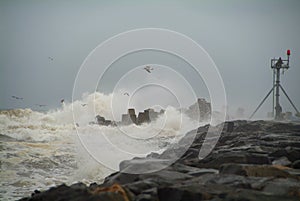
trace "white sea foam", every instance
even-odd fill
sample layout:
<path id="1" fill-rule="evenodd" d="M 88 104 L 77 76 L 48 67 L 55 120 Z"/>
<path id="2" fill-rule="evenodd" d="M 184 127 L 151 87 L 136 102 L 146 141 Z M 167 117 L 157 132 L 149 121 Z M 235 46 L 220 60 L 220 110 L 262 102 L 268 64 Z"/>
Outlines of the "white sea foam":
<path id="1" fill-rule="evenodd" d="M 0 177 L 0 183 L 2 191 L 0 197 L 7 199 L 9 197 L 20 197 L 28 195 L 35 189 L 45 189 L 52 185 L 56 185 L 64 182 L 69 184 L 78 181 L 88 182 L 96 181 L 100 182 L 103 178 L 116 169 L 121 161 L 137 156 L 144 156 L 151 152 L 160 152 L 168 147 L 168 145 L 179 140 L 183 134 L 199 125 L 187 117 L 178 110 L 172 107 L 167 107 L 165 113 L 149 124 L 121 126 L 120 127 L 92 125 L 88 123 L 95 120 L 95 116 L 99 114 L 107 119 L 113 119 L 111 106 L 112 94 L 108 95 L 96 92 L 92 94 L 85 94 L 81 100 L 77 100 L 69 103 L 65 102 L 61 108 L 43 113 L 37 112 L 30 109 L 19 109 L 4 111 L 0 111 L 0 134 L 2 134 L 1 143 L 1 157 L 2 161 Z M 113 115 L 121 116 L 122 110 Z M 2 136 L 11 137 L 9 141 Z"/>

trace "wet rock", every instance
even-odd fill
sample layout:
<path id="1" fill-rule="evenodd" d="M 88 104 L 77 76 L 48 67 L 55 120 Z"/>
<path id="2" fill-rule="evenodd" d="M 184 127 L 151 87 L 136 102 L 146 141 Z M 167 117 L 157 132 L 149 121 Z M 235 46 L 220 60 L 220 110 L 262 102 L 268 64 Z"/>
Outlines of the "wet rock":
<path id="1" fill-rule="evenodd" d="M 291 165 L 291 161 L 289 161 L 287 157 L 283 156 L 284 157 L 281 157 L 273 161 L 272 162 L 273 165 L 289 166 Z"/>
<path id="2" fill-rule="evenodd" d="M 286 157 L 292 162 L 297 161 L 295 160 L 300 160 L 300 151 L 296 149 L 293 147 L 286 147 L 282 149 L 275 149 L 275 151 L 271 153 L 270 154 L 271 157 Z"/>
<path id="3" fill-rule="evenodd" d="M 214 168 L 218 169 L 222 164 L 227 163 L 233 163 L 252 164 L 270 164 L 270 160 L 268 156 L 264 154 L 251 153 L 247 153 L 239 151 L 233 152 L 235 151 L 230 151 L 232 152 L 229 152 L 213 154 L 209 156 L 201 162 L 201 166 L 206 167 Z"/>
<path id="4" fill-rule="evenodd" d="M 198 159 L 199 151 L 205 139 L 208 125 L 194 130 L 186 134 L 179 142 L 163 152 L 162 154 L 152 153 L 145 158 L 135 158 L 120 163 L 120 171 L 112 174 L 106 178 L 102 184 L 93 183 L 88 187 L 81 183 L 74 184 L 69 187 L 64 185 L 56 187 L 40 193 L 33 193 L 32 197 L 21 200 L 88 200 L 123 200 L 129 201 L 133 200 L 142 201 L 206 200 L 217 201 L 223 200 L 232 201 L 252 201 L 256 200 L 267 201 L 300 200 L 300 124 L 288 123 L 281 123 L 269 121 L 235 121 L 223 123 L 215 128 L 217 130 L 224 126 L 220 137 L 216 145 L 210 154 L 202 160 Z M 168 161 L 175 157 L 179 159 L 176 161 Z M 137 174 L 129 174 L 125 172 L 132 172 Z M 158 171 L 152 172 L 153 168 Z"/>
<path id="5" fill-rule="evenodd" d="M 228 122 L 227 125 L 226 130 L 227 128 L 226 132 L 233 132 L 234 128 L 234 122 Z"/>
<path id="6" fill-rule="evenodd" d="M 97 200 L 114 201 L 127 201 L 129 200 L 125 198 L 120 194 L 112 192 L 103 192 L 101 193 L 97 196 Z"/>
<path id="7" fill-rule="evenodd" d="M 124 185 L 126 187 L 132 191 L 130 192 L 132 192 L 136 195 L 143 193 L 143 192 L 152 188 L 155 188 L 162 184 L 157 180 L 153 178 L 147 178 L 149 179 L 140 180 L 136 182 L 131 183 Z"/>
<path id="8" fill-rule="evenodd" d="M 221 173 L 219 174 L 233 174 L 247 176 L 257 177 L 261 177 L 290 178 L 294 178 L 298 179 L 297 177 L 291 174 L 287 171 L 284 171 L 288 169 L 288 168 L 283 166 L 267 165 L 261 165 L 231 164 L 223 164 L 220 168 L 219 172 Z"/>
<path id="9" fill-rule="evenodd" d="M 145 173 L 150 172 L 154 170 L 159 170 L 164 169 L 164 168 L 169 166 L 171 163 L 170 161 L 165 159 L 143 158 L 134 158 L 134 159 L 121 162 L 119 166 L 120 170 L 121 171 L 125 172 L 138 174 L 139 173 Z"/>
<path id="10" fill-rule="evenodd" d="M 161 180 L 170 182 L 170 183 L 179 181 L 184 180 L 191 179 L 192 177 L 192 176 L 172 170 L 163 170 L 149 174 L 145 174 L 141 175 L 140 176 L 141 179 L 150 178 L 155 178 Z"/>
<path id="11" fill-rule="evenodd" d="M 295 201 L 299 199 L 295 197 L 287 195 L 280 196 L 262 192 L 258 191 L 249 190 L 245 189 L 239 189 L 227 195 L 225 199 L 222 200 L 229 201 Z"/>
<path id="12" fill-rule="evenodd" d="M 136 201 L 156 201 L 157 199 L 158 198 L 154 198 L 152 195 L 148 194 L 141 194 L 136 197 Z"/>
<path id="13" fill-rule="evenodd" d="M 179 172 L 191 175 L 196 177 L 205 174 L 217 174 L 219 171 L 217 169 L 207 168 L 198 168 L 181 164 L 174 164 L 171 168 Z"/>
<path id="14" fill-rule="evenodd" d="M 25 201 L 50 201 L 69 200 L 83 201 L 86 200 L 96 200 L 94 196 L 88 193 L 88 192 L 85 188 L 84 190 L 76 189 L 72 189 L 72 188 L 65 185 L 59 185 L 61 186 L 51 188 L 47 191 L 36 194 L 35 194 L 30 198 L 25 198 L 20 200 Z"/>
<path id="15" fill-rule="evenodd" d="M 274 195 L 284 196 L 285 195 L 299 195 L 299 199 L 300 197 L 300 186 L 299 182 L 296 181 L 298 180 L 290 179 L 275 179 L 277 180 L 270 181 L 267 183 L 263 189 L 264 192 Z"/>
<path id="16" fill-rule="evenodd" d="M 139 175 L 133 174 L 124 173 L 120 172 L 116 172 L 105 178 L 104 182 L 104 186 L 107 186 L 115 184 L 113 183 L 124 184 L 131 183 L 139 180 Z"/>
<path id="17" fill-rule="evenodd" d="M 93 183 L 91 183 L 88 188 L 90 191 L 94 191 L 98 186 L 99 185 L 95 182 Z"/>
<path id="18" fill-rule="evenodd" d="M 300 160 L 300 151 L 295 149 L 295 147 L 287 147 L 286 150 L 287 154 L 286 152 L 286 157 L 291 161 L 293 162 L 297 160 Z"/>
<path id="19" fill-rule="evenodd" d="M 32 197 L 36 195 L 37 194 L 41 193 L 42 192 L 38 190 L 34 190 L 34 191 L 31 195 Z"/>
<path id="20" fill-rule="evenodd" d="M 296 169 L 300 169 L 300 160 L 297 160 L 293 162 L 292 167 Z"/>
<path id="21" fill-rule="evenodd" d="M 75 190 L 85 190 L 87 188 L 86 185 L 80 182 L 81 183 L 76 183 L 71 185 L 70 188 L 74 189 Z"/>
<path id="22" fill-rule="evenodd" d="M 178 201 L 187 200 L 192 201 L 207 200 L 212 198 L 213 196 L 196 188 L 190 188 L 192 187 L 186 188 L 167 187 L 163 187 L 158 189 L 158 196 L 159 200 L 168 201 Z"/>

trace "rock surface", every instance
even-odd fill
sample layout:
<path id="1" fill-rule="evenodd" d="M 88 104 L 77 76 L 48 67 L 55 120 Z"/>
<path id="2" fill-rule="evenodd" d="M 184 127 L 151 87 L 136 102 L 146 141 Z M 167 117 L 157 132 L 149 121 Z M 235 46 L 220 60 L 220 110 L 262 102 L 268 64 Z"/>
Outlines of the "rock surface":
<path id="1" fill-rule="evenodd" d="M 69 186 L 63 185 L 52 188 L 44 192 L 35 191 L 30 198 L 23 198 L 22 201 L 59 200 L 112 200 L 129 201 L 133 200 L 142 201 L 182 201 L 205 200 L 218 201 L 222 200 L 233 201 L 250 201 L 254 200 L 269 201 L 277 201 L 300 200 L 300 124 L 263 121 L 236 121 L 225 123 L 223 131 L 217 144 L 211 153 L 204 160 L 199 160 L 198 154 L 209 126 L 200 127 L 192 144 L 181 158 L 171 165 L 157 172 L 145 174 L 130 174 L 117 172 L 107 177 L 102 184 L 93 184 L 86 186 L 80 183 Z M 142 163 L 158 167 L 160 159 L 162 161 L 183 148 L 184 141 L 190 137 L 189 132 L 173 150 L 167 150 L 160 155 L 156 154 L 151 154 L 144 159 L 137 159 L 121 162 L 120 170 L 128 169 L 133 170 L 140 168 Z"/>

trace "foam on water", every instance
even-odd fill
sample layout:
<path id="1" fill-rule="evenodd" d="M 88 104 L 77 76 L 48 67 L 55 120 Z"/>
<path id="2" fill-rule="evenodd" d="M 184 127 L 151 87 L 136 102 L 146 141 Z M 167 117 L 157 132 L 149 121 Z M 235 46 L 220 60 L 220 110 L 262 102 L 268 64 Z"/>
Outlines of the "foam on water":
<path id="1" fill-rule="evenodd" d="M 29 109 L 20 109 L 0 111 L 0 153 L 1 157 L 0 188 L 0 200 L 13 200 L 25 196 L 29 196 L 32 191 L 36 189 L 46 189 L 51 186 L 63 183 L 71 184 L 77 181 L 82 181 L 87 183 L 94 182 L 100 182 L 104 177 L 114 171 L 110 169 L 112 167 L 117 169 L 119 164 L 122 160 L 129 159 L 135 156 L 144 156 L 152 152 L 160 152 L 167 148 L 170 144 L 179 140 L 183 134 L 199 125 L 181 113 L 177 109 L 170 107 L 166 108 L 166 112 L 157 119 L 149 124 L 145 124 L 138 126 L 132 125 L 117 127 L 108 126 L 90 125 L 89 122 L 94 121 L 97 114 L 99 114 L 107 119 L 113 119 L 111 108 L 112 95 L 106 95 L 96 92 L 96 93 L 84 95 L 81 100 L 77 100 L 72 103 L 64 103 L 60 109 L 52 110 L 45 113 L 36 112 Z M 112 144 L 114 148 L 107 146 Z M 80 127 L 75 127 L 77 123 Z"/>

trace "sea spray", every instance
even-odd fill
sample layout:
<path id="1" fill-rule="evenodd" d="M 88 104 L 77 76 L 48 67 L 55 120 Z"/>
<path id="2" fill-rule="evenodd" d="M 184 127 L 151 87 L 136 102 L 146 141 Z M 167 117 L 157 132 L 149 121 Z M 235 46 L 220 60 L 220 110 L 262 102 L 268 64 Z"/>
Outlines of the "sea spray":
<path id="1" fill-rule="evenodd" d="M 2 191 L 1 195 L 3 199 L 15 199 L 26 196 L 35 189 L 46 189 L 50 186 L 57 185 L 63 183 L 71 184 L 77 181 L 81 181 L 86 183 L 95 182 L 101 182 L 103 178 L 118 168 L 120 162 L 135 156 L 144 156 L 152 152 L 161 152 L 166 149 L 169 145 L 177 141 L 188 131 L 200 125 L 199 122 L 193 121 L 186 116 L 177 108 L 170 107 L 164 108 L 166 112 L 153 121 L 148 124 L 137 125 L 133 124 L 125 126 L 101 126 L 90 123 L 95 121 L 95 116 L 99 114 L 107 119 L 120 118 L 122 113 L 127 111 L 121 110 L 112 115 L 111 104 L 112 94 L 107 95 L 97 92 L 96 93 L 83 95 L 82 99 L 71 102 L 65 101 L 60 108 L 42 113 L 28 109 L 19 109 L 0 111 L 1 157 L 1 164 L 0 183 Z M 107 145 L 113 144 L 113 148 Z"/>

